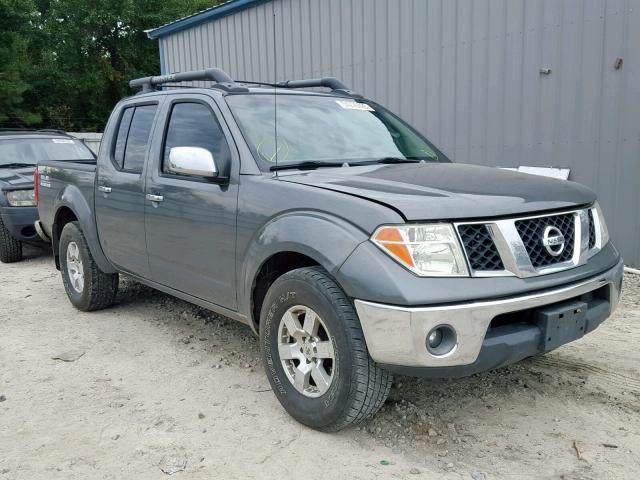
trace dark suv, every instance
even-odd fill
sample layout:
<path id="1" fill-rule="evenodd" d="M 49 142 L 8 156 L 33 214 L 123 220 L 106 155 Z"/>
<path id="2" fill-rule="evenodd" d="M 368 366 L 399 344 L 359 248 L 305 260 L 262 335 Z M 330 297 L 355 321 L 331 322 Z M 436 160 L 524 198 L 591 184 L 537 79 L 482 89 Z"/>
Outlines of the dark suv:
<path id="1" fill-rule="evenodd" d="M 81 141 L 70 136 L 63 132 L 54 130 L 0 130 L 0 261 L 7 263 L 22 260 L 22 243 L 40 243 L 41 239 L 34 226 L 38 216 L 35 200 L 33 174 L 36 164 L 42 160 L 94 160 L 94 155 Z"/>

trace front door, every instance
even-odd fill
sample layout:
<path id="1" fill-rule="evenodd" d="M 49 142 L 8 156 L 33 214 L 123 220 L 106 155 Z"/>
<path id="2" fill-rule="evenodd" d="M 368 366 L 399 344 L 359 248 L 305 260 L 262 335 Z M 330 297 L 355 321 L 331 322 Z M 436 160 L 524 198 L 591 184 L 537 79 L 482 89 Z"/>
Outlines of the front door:
<path id="1" fill-rule="evenodd" d="M 236 219 L 239 162 L 231 147 L 231 137 L 223 121 L 219 121 L 219 111 L 212 99 L 204 95 L 184 95 L 174 98 L 164 106 L 166 122 L 164 126 L 162 148 L 156 153 L 157 159 L 147 173 L 145 216 L 148 253 L 152 280 L 159 283 L 230 309 L 236 309 L 235 267 Z M 210 151 L 220 172 L 226 172 L 230 179 L 226 181 L 170 173 L 167 168 L 170 149 L 175 147 L 201 147 Z"/>
<path id="2" fill-rule="evenodd" d="M 95 194 L 95 214 L 101 245 L 108 259 L 120 269 L 145 277 L 149 276 L 149 267 L 146 248 L 144 217 L 145 195 L 145 177 L 143 172 L 158 104 L 147 102 L 146 103 L 125 105 L 118 114 L 118 126 L 113 137 L 105 139 L 104 151 L 109 158 L 102 159 L 97 174 L 97 184 Z"/>

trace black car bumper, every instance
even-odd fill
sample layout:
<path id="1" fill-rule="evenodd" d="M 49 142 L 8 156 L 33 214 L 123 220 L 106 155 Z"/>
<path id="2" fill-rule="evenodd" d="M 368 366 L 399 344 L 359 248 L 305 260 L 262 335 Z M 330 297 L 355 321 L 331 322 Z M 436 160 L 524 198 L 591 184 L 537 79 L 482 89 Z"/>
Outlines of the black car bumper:
<path id="1" fill-rule="evenodd" d="M 38 212 L 37 207 L 1 207 L 0 212 L 3 223 L 13 237 L 22 242 L 35 243 L 42 243 L 41 239 L 37 233 L 34 224 L 38 219 Z"/>

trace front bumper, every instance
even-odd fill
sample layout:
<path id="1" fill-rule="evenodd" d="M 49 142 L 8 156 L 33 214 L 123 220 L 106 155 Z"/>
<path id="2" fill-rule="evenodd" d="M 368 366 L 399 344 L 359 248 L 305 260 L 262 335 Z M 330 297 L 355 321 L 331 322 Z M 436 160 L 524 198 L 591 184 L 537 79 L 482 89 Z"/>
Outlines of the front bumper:
<path id="1" fill-rule="evenodd" d="M 499 316 L 516 312 L 524 312 L 573 299 L 586 298 L 591 293 L 598 293 L 597 301 L 593 301 L 588 304 L 586 333 L 593 330 L 614 311 L 619 300 L 623 270 L 623 264 L 621 260 L 614 267 L 589 279 L 553 289 L 529 293 L 525 295 L 494 300 L 426 307 L 401 307 L 356 300 L 355 305 L 362 326 L 370 356 L 377 362 L 389 369 L 404 373 L 425 376 L 463 376 L 514 362 L 543 351 L 541 343 L 541 330 L 536 324 L 518 321 L 492 327 L 492 320 Z M 426 337 L 433 328 L 440 325 L 447 325 L 455 329 L 457 336 L 456 346 L 447 354 L 440 356 L 431 355 L 425 345 Z"/>
<path id="2" fill-rule="evenodd" d="M 2 217 L 2 221 L 13 237 L 20 241 L 29 242 L 40 242 L 41 240 L 36 231 L 34 224 L 39 217 L 37 207 L 1 207 L 0 214 Z"/>

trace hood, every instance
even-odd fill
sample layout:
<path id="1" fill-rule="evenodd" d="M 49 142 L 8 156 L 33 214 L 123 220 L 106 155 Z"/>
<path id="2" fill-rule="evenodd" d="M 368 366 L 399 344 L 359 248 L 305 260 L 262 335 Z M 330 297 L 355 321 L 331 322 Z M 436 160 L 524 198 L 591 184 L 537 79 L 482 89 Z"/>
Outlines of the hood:
<path id="1" fill-rule="evenodd" d="M 35 164 L 34 166 L 11 168 L 0 168 L 0 189 L 5 189 L 9 190 L 24 187 L 33 187 L 33 177 L 35 168 Z"/>
<path id="2" fill-rule="evenodd" d="M 309 171 L 284 171 L 277 173 L 280 180 L 313 186 L 365 198 L 388 206 L 396 210 L 408 221 L 489 218 L 532 213 L 549 210 L 566 209 L 593 203 L 597 197 L 591 190 L 573 182 L 487 167 L 463 164 L 443 163 L 428 163 L 424 164 L 405 164 L 334 168 L 325 168 Z"/>

